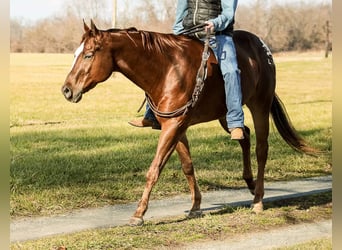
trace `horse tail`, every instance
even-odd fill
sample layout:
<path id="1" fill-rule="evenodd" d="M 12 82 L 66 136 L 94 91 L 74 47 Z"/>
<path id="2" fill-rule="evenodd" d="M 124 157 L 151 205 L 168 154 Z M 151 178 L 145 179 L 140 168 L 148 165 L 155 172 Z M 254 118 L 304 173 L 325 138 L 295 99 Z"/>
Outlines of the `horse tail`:
<path id="1" fill-rule="evenodd" d="M 271 108 L 271 114 L 276 127 L 281 136 L 287 144 L 297 151 L 307 154 L 313 155 L 319 153 L 320 151 L 311 147 L 307 145 L 307 143 L 298 133 L 293 126 L 286 111 L 285 107 L 279 97 L 275 93 L 273 100 Z"/>

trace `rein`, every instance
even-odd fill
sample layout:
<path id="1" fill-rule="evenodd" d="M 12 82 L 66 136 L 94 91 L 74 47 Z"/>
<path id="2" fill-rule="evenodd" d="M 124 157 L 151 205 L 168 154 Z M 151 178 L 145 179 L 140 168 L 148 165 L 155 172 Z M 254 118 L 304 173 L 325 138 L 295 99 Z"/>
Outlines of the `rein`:
<path id="1" fill-rule="evenodd" d="M 202 24 L 196 25 L 190 28 L 179 33 L 178 35 L 192 35 L 196 33 L 204 30 L 204 27 L 208 24 L 204 23 Z"/>
<path id="2" fill-rule="evenodd" d="M 146 100 L 154 114 L 164 118 L 169 118 L 176 117 L 181 115 L 185 115 L 189 110 L 189 108 L 194 108 L 197 103 L 202 92 L 204 86 L 204 82 L 207 76 L 207 61 L 210 55 L 209 51 L 208 53 L 209 47 L 210 31 L 207 31 L 204 44 L 204 49 L 202 53 L 202 59 L 201 64 L 198 70 L 196 78 L 196 83 L 191 99 L 183 106 L 173 111 L 169 112 L 165 112 L 159 111 L 157 107 L 153 103 L 150 97 L 146 94 Z M 195 33 L 204 29 L 205 24 L 200 24 L 188 30 L 183 31 L 181 34 L 187 35 Z M 143 103 L 139 110 L 139 112 L 143 105 Z"/>

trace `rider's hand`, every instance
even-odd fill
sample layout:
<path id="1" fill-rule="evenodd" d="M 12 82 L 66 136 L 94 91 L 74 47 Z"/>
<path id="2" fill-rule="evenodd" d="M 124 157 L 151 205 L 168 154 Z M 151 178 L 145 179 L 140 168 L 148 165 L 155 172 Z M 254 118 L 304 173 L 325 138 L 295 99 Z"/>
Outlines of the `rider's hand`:
<path id="1" fill-rule="evenodd" d="M 205 31 L 208 31 L 209 29 L 210 33 L 214 33 L 215 29 L 213 22 L 209 21 L 206 21 L 205 24 L 206 24 L 205 29 Z"/>

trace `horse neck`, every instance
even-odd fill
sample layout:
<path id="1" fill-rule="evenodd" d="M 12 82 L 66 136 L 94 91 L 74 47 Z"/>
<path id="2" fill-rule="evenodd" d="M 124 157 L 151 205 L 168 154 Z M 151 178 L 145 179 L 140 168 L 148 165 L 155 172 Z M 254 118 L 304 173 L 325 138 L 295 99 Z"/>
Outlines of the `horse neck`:
<path id="1" fill-rule="evenodd" d="M 134 33 L 130 34 L 126 33 L 113 33 L 112 36 L 112 50 L 114 63 L 118 67 L 113 70 L 120 72 L 130 80 L 146 92 L 148 93 L 155 89 L 163 73 L 163 69 L 166 63 L 159 54 L 145 48 L 142 41 L 141 35 L 138 33 Z"/>

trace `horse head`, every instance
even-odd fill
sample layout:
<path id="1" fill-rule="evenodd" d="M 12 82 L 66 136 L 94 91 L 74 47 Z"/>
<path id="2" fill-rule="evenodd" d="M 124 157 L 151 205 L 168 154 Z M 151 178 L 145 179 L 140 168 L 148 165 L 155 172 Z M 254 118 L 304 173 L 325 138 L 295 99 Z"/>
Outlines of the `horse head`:
<path id="1" fill-rule="evenodd" d="M 95 87 L 98 83 L 106 80 L 111 74 L 113 70 L 113 62 L 111 52 L 106 39 L 106 34 L 97 28 L 92 19 L 90 29 L 84 21 L 84 33 L 80 45 L 75 52 L 73 61 L 70 73 L 67 76 L 61 90 L 65 98 L 69 101 L 76 103 L 80 101 L 84 93 Z"/>

